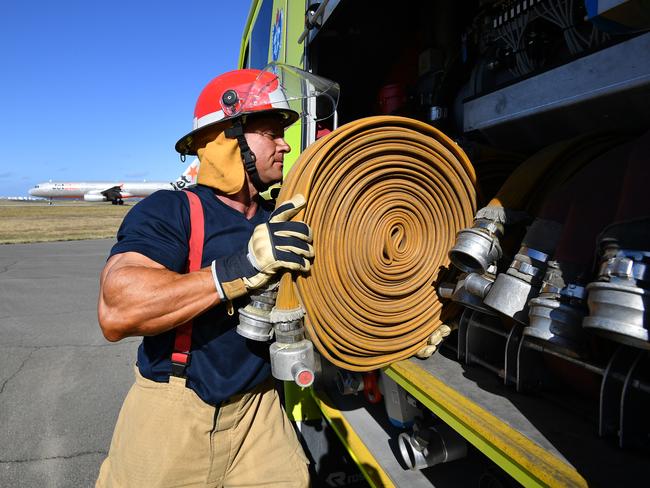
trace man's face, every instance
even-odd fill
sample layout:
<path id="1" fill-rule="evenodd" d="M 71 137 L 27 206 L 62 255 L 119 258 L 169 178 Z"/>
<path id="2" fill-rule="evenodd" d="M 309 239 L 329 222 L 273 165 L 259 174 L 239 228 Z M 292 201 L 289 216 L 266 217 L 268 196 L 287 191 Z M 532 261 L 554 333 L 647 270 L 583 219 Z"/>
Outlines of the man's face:
<path id="1" fill-rule="evenodd" d="M 251 150 L 256 155 L 256 167 L 261 181 L 265 183 L 275 183 L 282 180 L 284 155 L 292 150 L 284 139 L 284 128 L 280 120 L 275 117 L 269 117 L 267 118 L 256 118 L 245 124 L 245 138 Z"/>

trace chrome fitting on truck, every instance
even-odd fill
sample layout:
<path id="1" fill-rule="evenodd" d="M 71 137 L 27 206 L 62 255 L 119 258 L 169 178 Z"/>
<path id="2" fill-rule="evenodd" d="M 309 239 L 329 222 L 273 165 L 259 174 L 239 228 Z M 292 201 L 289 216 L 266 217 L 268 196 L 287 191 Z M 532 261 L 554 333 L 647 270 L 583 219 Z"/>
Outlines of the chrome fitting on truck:
<path id="1" fill-rule="evenodd" d="M 466 307 L 489 314 L 495 315 L 495 312 L 483 304 L 483 300 L 491 288 L 494 282 L 496 273 L 496 265 L 490 265 L 486 273 L 482 274 L 475 273 L 461 274 L 456 283 L 441 283 L 438 289 L 438 293 L 442 298 L 446 298 L 458 303 Z"/>
<path id="2" fill-rule="evenodd" d="M 560 263 L 556 261 L 549 261 L 539 296 L 529 301 L 529 325 L 523 329 L 523 335 L 533 338 L 546 343 L 551 347 L 573 357 L 582 357 L 584 346 L 584 332 L 582 326 L 582 321 L 586 313 L 586 291 L 583 286 L 565 283 Z"/>
<path id="3" fill-rule="evenodd" d="M 401 433 L 398 438 L 399 447 L 403 462 L 411 470 L 419 470 L 439 464 L 448 462 L 463 458 L 467 455 L 467 441 L 450 427 L 444 424 L 423 428 L 419 428 L 416 423 L 411 434 Z"/>
<path id="4" fill-rule="evenodd" d="M 558 222 L 540 219 L 536 219 L 529 228 L 523 240 L 521 248 L 515 256 L 506 273 L 499 274 L 484 300 L 485 304 L 495 310 L 524 324 L 528 324 L 528 302 L 538 294 L 546 268 L 546 264 L 559 239 L 562 227 Z"/>
<path id="5" fill-rule="evenodd" d="M 613 246 L 604 249 L 598 279 L 587 286 L 589 314 L 583 321 L 583 326 L 618 342 L 644 349 L 650 349 L 650 338 L 648 328 L 650 320 L 650 251 L 622 249 Z"/>
<path id="6" fill-rule="evenodd" d="M 502 256 L 502 252 L 499 239 L 503 234 L 503 227 L 501 223 L 493 220 L 482 218 L 475 219 L 473 227 L 461 230 L 457 235 L 455 244 L 449 252 L 449 257 L 454 266 L 466 273 L 470 273 L 475 272 L 481 274 L 485 273 L 489 266 L 497 261 Z"/>

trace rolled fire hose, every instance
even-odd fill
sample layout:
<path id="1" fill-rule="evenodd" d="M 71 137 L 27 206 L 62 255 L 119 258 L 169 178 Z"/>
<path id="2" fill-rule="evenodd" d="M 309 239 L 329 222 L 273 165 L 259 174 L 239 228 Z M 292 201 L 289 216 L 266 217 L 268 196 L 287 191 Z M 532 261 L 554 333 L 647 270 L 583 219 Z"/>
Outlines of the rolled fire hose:
<path id="1" fill-rule="evenodd" d="M 440 270 L 449 265 L 447 252 L 453 244 L 457 232 L 471 224 L 476 206 L 475 173 L 469 159 L 455 143 L 435 128 L 419 121 L 393 116 L 378 116 L 359 120 L 343 126 L 310 146 L 300 157 L 284 180 L 278 203 L 300 192 L 307 198 L 307 206 L 298 218 L 307 222 L 313 230 L 316 257 L 309 275 L 296 277 L 295 283 L 301 303 L 306 312 L 305 327 L 317 350 L 332 363 L 347 370 L 368 371 L 415 355 L 440 334 L 442 305 L 437 296 L 435 284 Z"/>

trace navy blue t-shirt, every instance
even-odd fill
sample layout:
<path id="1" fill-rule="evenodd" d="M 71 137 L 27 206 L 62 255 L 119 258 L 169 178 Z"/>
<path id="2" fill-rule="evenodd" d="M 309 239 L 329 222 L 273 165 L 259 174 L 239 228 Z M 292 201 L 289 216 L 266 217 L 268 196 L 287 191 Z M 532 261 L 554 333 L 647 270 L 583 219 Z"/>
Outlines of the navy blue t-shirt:
<path id="1" fill-rule="evenodd" d="M 267 379 L 270 374 L 268 344 L 246 339 L 237 333 L 238 313 L 228 317 L 225 304 L 220 304 L 194 319 L 192 335 L 191 360 L 186 372 L 188 386 L 206 403 L 216 405 L 232 396 L 249 390 Z M 161 190 L 144 199 L 129 211 L 118 232 L 117 242 L 112 249 L 110 255 L 133 251 L 142 254 L 180 274 L 186 271 L 189 250 L 190 222 L 188 197 L 181 192 Z M 214 258 L 230 255 L 245 249 L 255 226 L 268 220 L 270 212 L 260 206 L 254 217 L 249 220 L 242 214 L 217 199 L 210 188 L 198 185 L 193 191 L 201 199 L 205 220 L 205 231 L 202 267 L 209 266 Z M 156 336 L 144 337 L 138 351 L 138 368 L 144 377 L 157 382 L 168 382 L 171 370 L 171 356 L 176 330 L 171 330 Z M 233 302 L 235 310 L 246 305 L 246 297 Z"/>

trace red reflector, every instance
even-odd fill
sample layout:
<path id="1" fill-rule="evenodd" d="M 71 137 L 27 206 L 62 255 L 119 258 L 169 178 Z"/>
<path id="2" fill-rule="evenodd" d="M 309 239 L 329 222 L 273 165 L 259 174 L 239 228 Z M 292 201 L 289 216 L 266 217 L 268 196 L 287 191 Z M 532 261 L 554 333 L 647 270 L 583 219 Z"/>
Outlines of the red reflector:
<path id="1" fill-rule="evenodd" d="M 314 376 L 312 372 L 307 370 L 303 370 L 298 374 L 297 378 L 297 382 L 299 386 L 303 387 L 307 387 L 311 385 L 314 379 Z"/>
<path id="2" fill-rule="evenodd" d="M 176 363 L 183 364 L 187 364 L 188 362 L 188 355 L 189 354 L 185 353 L 174 352 L 172 355 L 171 360 Z"/>

